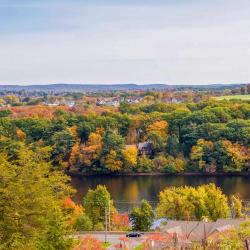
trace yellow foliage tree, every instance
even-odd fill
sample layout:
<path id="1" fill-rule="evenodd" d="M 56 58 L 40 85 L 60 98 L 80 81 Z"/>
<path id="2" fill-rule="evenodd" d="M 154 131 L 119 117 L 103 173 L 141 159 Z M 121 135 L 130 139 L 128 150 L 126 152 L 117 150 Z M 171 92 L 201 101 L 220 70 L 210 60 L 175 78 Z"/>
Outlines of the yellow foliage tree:
<path id="1" fill-rule="evenodd" d="M 161 121 L 157 121 L 153 123 L 148 126 L 147 130 L 148 134 L 150 132 L 158 132 L 162 137 L 166 137 L 167 135 L 168 123 L 166 121 L 160 120 Z"/>
<path id="2" fill-rule="evenodd" d="M 91 146 L 97 148 L 101 148 L 102 146 L 102 136 L 98 133 L 92 133 L 94 132 L 90 133 L 87 143 L 88 146 Z"/>
<path id="3" fill-rule="evenodd" d="M 135 166 L 137 163 L 137 155 L 138 151 L 136 146 L 132 145 L 130 146 L 129 146 L 123 150 L 123 155 L 125 162 L 125 166 L 130 168 Z"/>
<path id="4" fill-rule="evenodd" d="M 202 169 L 206 166 L 206 163 L 203 158 L 204 154 L 204 151 L 207 150 L 212 151 L 214 147 L 214 146 L 213 142 L 204 140 L 205 139 L 200 139 L 196 142 L 198 143 L 194 146 L 193 146 L 191 151 L 190 158 L 191 160 L 198 163 L 198 166 L 201 170 Z"/>
<path id="5" fill-rule="evenodd" d="M 103 161 L 103 163 L 109 170 L 113 172 L 121 170 L 122 166 L 122 160 L 121 162 L 118 158 L 117 160 L 117 154 L 115 150 L 110 150 L 109 154 L 106 155 L 102 161 Z"/>
<path id="6" fill-rule="evenodd" d="M 69 133 L 75 138 L 77 138 L 77 126 L 75 125 L 73 126 L 68 128 Z"/>
<path id="7" fill-rule="evenodd" d="M 100 156 L 101 151 L 103 143 L 102 142 L 102 136 L 98 133 L 90 133 L 88 140 L 85 147 L 84 145 L 82 148 L 82 153 L 83 151 L 82 160 L 84 165 L 91 165 L 91 163 L 94 159 L 98 159 Z"/>

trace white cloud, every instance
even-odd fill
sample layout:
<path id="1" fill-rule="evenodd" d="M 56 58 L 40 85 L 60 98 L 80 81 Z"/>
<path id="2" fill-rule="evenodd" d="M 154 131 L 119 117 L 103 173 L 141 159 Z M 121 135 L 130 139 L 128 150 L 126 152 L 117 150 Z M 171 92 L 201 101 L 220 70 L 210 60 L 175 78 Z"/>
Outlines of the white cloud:
<path id="1" fill-rule="evenodd" d="M 143 4 L 117 5 L 85 5 L 78 2 L 70 6 L 66 4 L 51 6 L 48 24 L 46 20 L 46 9 L 44 5 L 41 10 L 38 5 L 37 20 L 34 14 L 21 24 L 13 23 L 11 32 L 2 32 L 0 39 L 0 83 L 46 83 L 50 82 L 101 83 L 122 83 L 131 82 L 142 83 L 159 82 L 182 83 L 243 82 L 248 82 L 250 78 L 248 67 L 250 63 L 250 35 L 249 31 L 250 23 L 250 3 L 240 0 L 237 3 L 222 1 L 217 5 L 204 3 L 147 5 Z M 29 26 L 26 21 L 30 21 Z"/>

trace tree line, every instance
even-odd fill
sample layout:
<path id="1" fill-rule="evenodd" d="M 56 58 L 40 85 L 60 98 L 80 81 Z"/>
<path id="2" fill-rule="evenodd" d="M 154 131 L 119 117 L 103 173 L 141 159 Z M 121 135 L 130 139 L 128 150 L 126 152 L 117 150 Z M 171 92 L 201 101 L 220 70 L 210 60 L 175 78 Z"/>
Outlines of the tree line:
<path id="1" fill-rule="evenodd" d="M 249 172 L 250 166 L 250 102 L 237 100 L 231 101 L 208 101 L 196 103 L 177 103 L 169 104 L 147 100 L 146 103 L 132 104 L 123 103 L 117 112 L 104 112 L 100 115 L 91 114 L 85 115 L 59 110 L 54 111 L 52 116 L 46 117 L 46 111 L 43 118 L 31 117 L 14 117 L 8 109 L 0 111 L 0 149 L 5 151 L 14 158 L 21 142 L 33 148 L 49 147 L 51 151 L 50 161 L 54 167 L 61 167 L 71 172 L 92 173 L 133 173 L 148 172 L 177 173 L 186 172 L 207 172 L 211 173 L 220 172 L 234 173 L 239 172 Z"/>

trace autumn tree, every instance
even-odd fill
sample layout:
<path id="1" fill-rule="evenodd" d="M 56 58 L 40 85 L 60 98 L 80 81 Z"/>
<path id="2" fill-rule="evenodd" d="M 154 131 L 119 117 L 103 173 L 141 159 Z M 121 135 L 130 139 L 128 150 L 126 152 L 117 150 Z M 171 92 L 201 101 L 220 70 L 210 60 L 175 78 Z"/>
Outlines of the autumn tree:
<path id="1" fill-rule="evenodd" d="M 75 250 L 105 250 L 105 248 L 104 248 L 99 240 L 92 236 L 90 236 L 86 235 L 88 236 L 81 237 L 78 244 L 72 249 Z"/>
<path id="2" fill-rule="evenodd" d="M 16 131 L 16 135 L 19 140 L 24 141 L 26 139 L 26 135 L 21 129 L 17 128 Z"/>
<path id="3" fill-rule="evenodd" d="M 146 155 L 143 155 L 138 158 L 138 163 L 136 169 L 137 172 L 151 172 L 154 168 L 154 164 L 153 160 L 149 159 Z"/>
<path id="4" fill-rule="evenodd" d="M 217 163 L 220 168 L 226 172 L 240 172 L 242 169 L 246 159 L 246 155 L 244 153 L 243 147 L 237 143 L 233 144 L 233 143 L 227 140 L 221 140 L 223 141 L 218 141 L 215 145 L 215 156 L 217 160 Z"/>
<path id="5" fill-rule="evenodd" d="M 109 171 L 114 172 L 120 171 L 122 168 L 122 162 L 119 157 L 119 156 L 115 150 L 110 150 L 108 154 L 105 155 L 102 159 L 102 163 Z"/>
<path id="6" fill-rule="evenodd" d="M 130 227 L 129 222 L 129 215 L 126 213 L 121 213 L 121 214 L 117 212 L 116 212 L 112 215 L 113 219 L 113 228 L 116 230 L 122 231 L 126 231 L 129 230 Z"/>
<path id="7" fill-rule="evenodd" d="M 76 168 L 87 172 L 88 171 L 93 171 L 93 166 L 98 163 L 100 157 L 102 146 L 102 138 L 101 131 L 97 130 L 99 131 L 93 132 L 91 132 L 87 141 L 86 144 L 81 144 L 79 140 L 76 142 L 72 148 L 70 156 L 69 162 L 73 169 L 74 166 L 78 167 Z"/>
<path id="8" fill-rule="evenodd" d="M 167 134 L 168 124 L 166 121 L 162 120 L 160 121 L 156 121 L 149 125 L 147 129 L 148 134 L 150 132 L 157 132 L 159 133 L 161 137 L 166 138 Z"/>
<path id="9" fill-rule="evenodd" d="M 0 208 L 1 212 L 0 221 L 0 249 L 63 249 L 61 250 L 71 249 L 72 245 L 72 239 L 68 236 L 71 233 L 70 226 L 67 222 L 68 217 L 63 207 L 63 203 L 66 197 L 71 196 L 72 190 L 68 184 L 69 179 L 61 172 L 52 169 L 48 160 L 50 155 L 49 148 L 37 148 L 33 151 L 21 143 L 15 159 L 11 160 L 7 157 L 7 153 L 3 150 L 0 155 Z"/>
<path id="10" fill-rule="evenodd" d="M 79 168 L 81 164 L 81 155 L 79 141 L 77 141 L 77 143 L 76 141 L 72 147 L 69 158 L 69 165 L 71 170 Z"/>
<path id="11" fill-rule="evenodd" d="M 236 218 L 241 218 L 243 217 L 242 208 L 242 202 L 238 196 L 234 195 L 232 195 L 230 201 L 231 201 L 232 209 L 233 217 Z"/>
<path id="12" fill-rule="evenodd" d="M 173 187 L 167 188 L 159 193 L 159 199 L 160 201 L 156 209 L 158 217 L 165 217 L 173 219 L 182 220 L 200 220 L 204 217 L 207 217 L 211 220 L 216 220 L 219 218 L 227 218 L 229 215 L 229 209 L 227 197 L 222 193 L 222 191 L 213 184 L 209 184 L 207 185 L 203 185 L 196 188 L 184 186 L 185 187 Z"/>
<path id="13" fill-rule="evenodd" d="M 206 167 L 209 167 L 208 171 L 213 171 L 211 170 L 212 168 L 210 167 L 214 167 L 215 164 L 213 156 L 214 146 L 213 142 L 209 141 L 205 141 L 204 139 L 199 139 L 196 145 L 192 147 L 190 158 L 198 168 L 199 169 L 207 172 Z"/>
<path id="14" fill-rule="evenodd" d="M 123 155 L 125 168 L 132 170 L 136 165 L 137 163 L 137 156 L 138 152 L 137 147 L 133 145 L 130 145 L 128 146 L 124 149 L 122 153 Z"/>
<path id="15" fill-rule="evenodd" d="M 250 223 L 249 219 L 244 222 L 240 224 L 240 226 L 236 229 L 227 230 L 225 233 L 221 233 L 220 237 L 219 238 L 216 242 L 213 242 L 214 248 L 216 249 L 220 249 L 224 250 L 231 249 L 240 250 L 249 248 L 250 240 Z"/>
<path id="16" fill-rule="evenodd" d="M 166 157 L 166 158 L 164 166 L 163 171 L 169 173 L 179 173 L 184 171 L 186 167 L 186 163 L 185 159 L 181 156 L 179 156 L 175 158 L 172 156 L 171 156 Z"/>

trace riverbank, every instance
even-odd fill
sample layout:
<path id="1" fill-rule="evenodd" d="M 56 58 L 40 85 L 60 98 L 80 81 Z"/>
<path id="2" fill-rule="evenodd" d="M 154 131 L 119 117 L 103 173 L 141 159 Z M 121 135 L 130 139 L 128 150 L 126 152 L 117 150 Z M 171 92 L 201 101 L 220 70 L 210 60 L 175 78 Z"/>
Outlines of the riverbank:
<path id="1" fill-rule="evenodd" d="M 206 177 L 221 176 L 233 176 L 231 177 L 238 176 L 250 176 L 250 172 L 230 173 L 219 172 L 215 173 L 211 173 L 193 172 L 173 173 L 162 173 L 158 172 L 148 173 L 90 173 L 72 172 L 66 171 L 66 174 L 70 176 L 76 177 L 87 176 L 132 176 L 202 176 Z"/>

